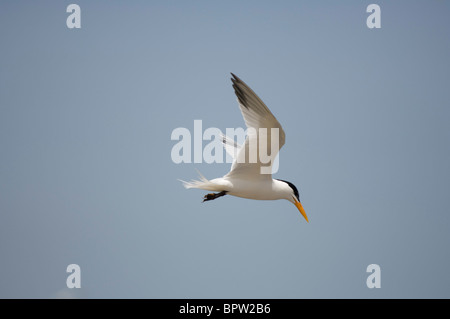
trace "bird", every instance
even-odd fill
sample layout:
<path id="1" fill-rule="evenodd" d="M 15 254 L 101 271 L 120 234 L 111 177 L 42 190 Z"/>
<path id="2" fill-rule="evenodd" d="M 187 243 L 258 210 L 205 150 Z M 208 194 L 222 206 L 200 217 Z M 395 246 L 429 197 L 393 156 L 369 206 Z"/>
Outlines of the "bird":
<path id="1" fill-rule="evenodd" d="M 285 142 L 285 133 L 281 125 L 269 109 L 250 87 L 235 74 L 231 73 L 232 86 L 236 95 L 239 107 L 247 127 L 247 136 L 242 147 L 229 137 L 222 135 L 222 142 L 227 153 L 234 158 L 229 172 L 222 177 L 209 180 L 198 171 L 199 179 L 188 182 L 180 180 L 186 189 L 195 188 L 214 192 L 206 194 L 203 198 L 203 202 L 210 201 L 226 195 L 257 200 L 276 200 L 285 199 L 294 204 L 308 223 L 310 222 L 301 203 L 298 189 L 294 184 L 288 181 L 279 179 L 272 179 L 271 168 L 274 159 Z M 250 160 L 249 152 L 254 151 L 254 145 L 259 145 L 260 155 L 264 150 L 271 159 L 269 165 L 258 157 L 254 160 Z M 278 148 L 271 149 L 272 138 L 276 142 L 276 135 L 272 128 L 278 129 Z M 266 138 L 266 144 L 257 144 L 257 140 Z M 262 173 L 262 168 L 269 166 L 269 173 Z"/>

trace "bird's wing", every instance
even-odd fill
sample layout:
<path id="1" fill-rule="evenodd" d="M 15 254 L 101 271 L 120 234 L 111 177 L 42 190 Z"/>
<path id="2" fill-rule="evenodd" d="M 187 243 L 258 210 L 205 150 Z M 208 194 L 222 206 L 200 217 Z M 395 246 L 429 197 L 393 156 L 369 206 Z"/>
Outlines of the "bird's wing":
<path id="1" fill-rule="evenodd" d="M 244 144 L 240 149 L 232 165 L 231 170 L 226 176 L 238 177 L 248 179 L 256 179 L 263 176 L 271 179 L 271 167 L 279 151 L 285 142 L 285 134 L 280 124 L 260 98 L 240 79 L 232 73 L 232 81 L 234 90 L 237 97 L 240 109 L 247 127 L 247 136 Z M 278 130 L 278 147 L 272 150 L 272 139 L 276 147 L 276 133 L 271 128 Z"/>
<path id="2" fill-rule="evenodd" d="M 231 138 L 223 134 L 222 133 L 221 138 L 222 142 L 226 152 L 228 154 L 232 157 L 232 158 L 234 161 L 237 157 L 238 152 L 241 147 L 238 143 Z"/>

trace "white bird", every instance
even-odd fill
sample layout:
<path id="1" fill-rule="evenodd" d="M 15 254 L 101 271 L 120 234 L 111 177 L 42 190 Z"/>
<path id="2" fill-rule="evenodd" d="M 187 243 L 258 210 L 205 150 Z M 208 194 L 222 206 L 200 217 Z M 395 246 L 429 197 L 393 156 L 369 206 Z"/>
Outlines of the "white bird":
<path id="1" fill-rule="evenodd" d="M 262 200 L 272 200 L 285 199 L 293 203 L 308 222 L 307 216 L 302 206 L 296 186 L 287 181 L 272 178 L 272 173 L 261 174 L 261 169 L 269 166 L 269 173 L 274 159 L 285 142 L 285 134 L 280 124 L 260 98 L 240 79 L 231 72 L 233 87 L 237 96 L 240 109 L 247 127 L 247 135 L 244 145 L 240 146 L 231 139 L 223 135 L 223 141 L 225 149 L 233 158 L 231 169 L 224 177 L 207 180 L 199 171 L 200 179 L 189 182 L 182 181 L 185 188 L 195 188 L 217 192 L 205 195 L 203 201 L 209 201 L 225 195 L 230 195 L 249 199 Z M 259 148 L 259 154 L 270 155 L 269 165 L 264 165 L 259 156 L 252 161 L 249 154 L 253 151 L 256 144 Z M 272 128 L 278 129 L 279 147 L 271 151 L 272 134 Z M 265 139 L 266 143 L 257 145 L 260 139 Z"/>

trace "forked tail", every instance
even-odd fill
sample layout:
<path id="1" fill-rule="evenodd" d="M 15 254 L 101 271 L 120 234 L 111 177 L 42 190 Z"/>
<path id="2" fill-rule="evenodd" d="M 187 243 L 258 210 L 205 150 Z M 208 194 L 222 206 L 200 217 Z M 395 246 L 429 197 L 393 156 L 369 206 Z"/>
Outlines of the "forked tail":
<path id="1" fill-rule="evenodd" d="M 199 175 L 199 180 L 192 180 L 189 182 L 185 182 L 187 181 L 180 180 L 183 184 L 183 186 L 187 189 L 194 188 L 206 190 L 211 191 L 217 191 L 219 192 L 224 190 L 224 189 L 223 185 L 217 184 L 212 181 L 207 179 L 197 170 L 197 171 Z"/>

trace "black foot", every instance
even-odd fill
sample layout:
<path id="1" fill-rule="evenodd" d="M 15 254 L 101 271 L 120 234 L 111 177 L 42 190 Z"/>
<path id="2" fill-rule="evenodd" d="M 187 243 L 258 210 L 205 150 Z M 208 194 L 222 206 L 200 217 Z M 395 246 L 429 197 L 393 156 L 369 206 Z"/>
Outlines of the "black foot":
<path id="1" fill-rule="evenodd" d="M 219 193 L 211 193 L 204 196 L 203 202 L 216 199 L 216 198 L 226 195 L 227 192 L 226 191 L 222 191 Z"/>

